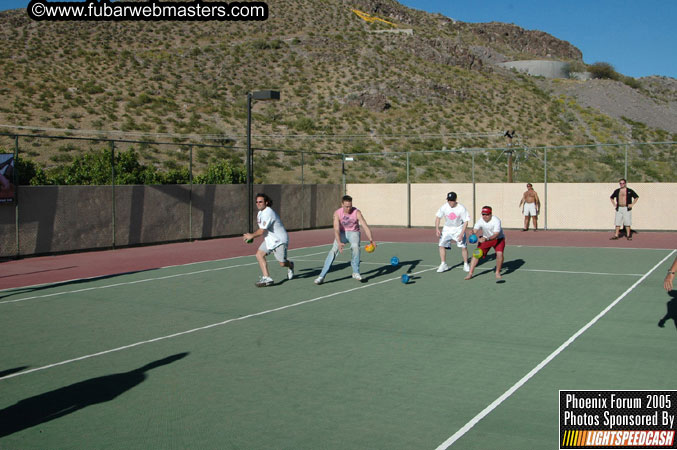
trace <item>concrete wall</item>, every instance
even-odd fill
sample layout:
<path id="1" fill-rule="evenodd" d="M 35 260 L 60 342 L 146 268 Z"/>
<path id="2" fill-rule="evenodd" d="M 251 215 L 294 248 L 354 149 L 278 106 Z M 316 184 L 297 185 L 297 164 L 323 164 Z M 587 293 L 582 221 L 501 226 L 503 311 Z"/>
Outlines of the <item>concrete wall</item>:
<path id="1" fill-rule="evenodd" d="M 503 63 L 499 63 L 498 66 L 511 69 L 516 69 L 517 71 L 526 73 L 533 76 L 542 76 L 548 78 L 568 78 L 569 76 L 567 63 L 559 61 L 541 60 L 519 60 L 517 61 L 511 61 Z"/>
<path id="2" fill-rule="evenodd" d="M 164 185 L 150 186 L 115 186 L 114 193 L 111 186 L 20 186 L 17 194 L 18 204 L 0 204 L 0 257 L 43 254 L 146 244 L 237 235 L 247 231 L 247 185 L 192 185 Z M 255 185 L 254 192 L 266 192 L 274 201 L 273 207 L 280 215 L 287 229 L 292 230 L 328 227 L 332 225 L 332 213 L 340 203 L 341 185 Z"/>
<path id="3" fill-rule="evenodd" d="M 523 228 L 523 216 L 518 206 L 527 184 L 507 183 L 476 183 L 475 188 L 475 202 L 473 202 L 473 185 L 469 183 L 459 184 L 411 184 L 411 225 L 417 227 L 434 225 L 436 211 L 446 200 L 446 192 L 453 191 L 458 194 L 458 200 L 470 211 L 474 223 L 482 206 L 490 204 L 505 228 Z M 544 183 L 532 183 L 541 200 L 542 208 L 539 218 L 539 227 L 544 228 L 546 217 L 548 229 L 595 230 L 612 230 L 615 212 L 608 197 L 618 187 L 618 183 L 548 183 L 547 202 Z M 355 205 L 362 210 L 368 223 L 372 225 L 393 226 L 407 226 L 407 184 L 348 184 L 346 188 Z M 677 190 L 677 183 L 639 183 L 629 185 L 641 196 L 633 212 L 633 228 L 640 230 L 677 230 L 677 209 L 665 205 L 674 205 L 674 194 Z"/>

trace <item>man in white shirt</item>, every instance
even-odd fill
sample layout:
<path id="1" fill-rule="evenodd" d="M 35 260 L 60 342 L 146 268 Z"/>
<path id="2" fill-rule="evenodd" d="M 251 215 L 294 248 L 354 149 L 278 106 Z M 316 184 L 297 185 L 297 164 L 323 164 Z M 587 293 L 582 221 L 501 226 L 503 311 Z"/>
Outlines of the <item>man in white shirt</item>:
<path id="1" fill-rule="evenodd" d="M 294 277 L 294 262 L 287 260 L 288 234 L 278 214 L 271 207 L 273 202 L 266 194 L 260 193 L 256 195 L 256 206 L 259 211 L 257 217 L 257 221 L 259 228 L 255 233 L 246 233 L 242 236 L 246 242 L 263 235 L 264 239 L 256 253 L 256 257 L 258 261 L 262 272 L 262 276 L 256 284 L 257 287 L 273 286 L 273 280 L 269 275 L 266 257 L 268 254 L 273 253 L 280 266 L 288 268 L 287 278 L 290 280 Z"/>
<path id="2" fill-rule="evenodd" d="M 438 274 L 449 270 L 446 260 L 446 249 L 451 247 L 451 243 L 455 242 L 457 247 L 461 248 L 464 265 L 464 271 L 468 272 L 470 270 L 468 264 L 468 254 L 465 233 L 470 217 L 468 212 L 464 206 L 457 202 L 457 195 L 454 191 L 447 194 L 447 202 L 441 206 L 436 214 L 435 226 L 436 230 L 436 234 L 439 239 L 439 252 L 441 263 L 437 270 Z M 441 232 L 440 230 L 440 223 L 443 218 L 445 222 Z"/>
<path id="3" fill-rule="evenodd" d="M 500 219 L 492 214 L 492 208 L 489 206 L 484 206 L 481 211 L 482 217 L 474 226 L 472 234 L 476 234 L 480 230 L 482 235 L 478 240 L 478 249 L 482 249 L 482 254 L 481 258 L 485 257 L 490 248 L 494 248 L 496 255 L 496 265 L 495 276 L 497 280 L 502 278 L 500 273 L 504 258 L 505 238 Z M 474 270 L 480 260 L 473 255 L 469 272 L 465 279 L 468 280 L 472 278 Z"/>

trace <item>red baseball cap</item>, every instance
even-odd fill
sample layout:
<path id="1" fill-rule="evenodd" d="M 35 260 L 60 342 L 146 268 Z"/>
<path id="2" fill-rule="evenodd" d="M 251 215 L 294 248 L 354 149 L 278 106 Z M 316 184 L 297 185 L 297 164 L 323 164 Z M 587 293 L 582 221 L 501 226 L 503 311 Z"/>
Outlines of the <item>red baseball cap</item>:
<path id="1" fill-rule="evenodd" d="M 490 207 L 483 207 L 481 211 L 483 215 L 484 214 L 492 214 L 492 208 Z"/>

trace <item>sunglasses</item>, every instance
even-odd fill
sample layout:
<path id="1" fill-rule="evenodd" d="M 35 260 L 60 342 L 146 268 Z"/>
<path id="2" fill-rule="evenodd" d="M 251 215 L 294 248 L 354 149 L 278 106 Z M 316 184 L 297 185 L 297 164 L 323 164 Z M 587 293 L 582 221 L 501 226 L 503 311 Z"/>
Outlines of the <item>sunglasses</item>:
<path id="1" fill-rule="evenodd" d="M 485 216 L 491 215 L 491 213 L 483 213 L 480 215 Z"/>
<path id="2" fill-rule="evenodd" d="M 256 201 L 257 204 L 262 204 L 266 202 L 263 201 Z"/>

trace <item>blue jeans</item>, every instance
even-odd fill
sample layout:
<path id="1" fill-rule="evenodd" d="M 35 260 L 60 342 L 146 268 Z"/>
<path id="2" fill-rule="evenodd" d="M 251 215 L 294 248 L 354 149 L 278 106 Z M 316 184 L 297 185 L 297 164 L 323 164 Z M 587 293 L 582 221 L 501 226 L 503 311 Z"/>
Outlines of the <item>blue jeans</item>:
<path id="1" fill-rule="evenodd" d="M 359 273 L 360 257 L 360 231 L 347 231 L 340 233 L 340 238 L 342 243 L 350 243 L 351 251 L 352 252 L 351 265 L 354 273 Z M 338 242 L 334 241 L 332 249 L 329 252 L 327 256 L 322 270 L 319 276 L 324 278 L 328 272 L 338 252 Z"/>

